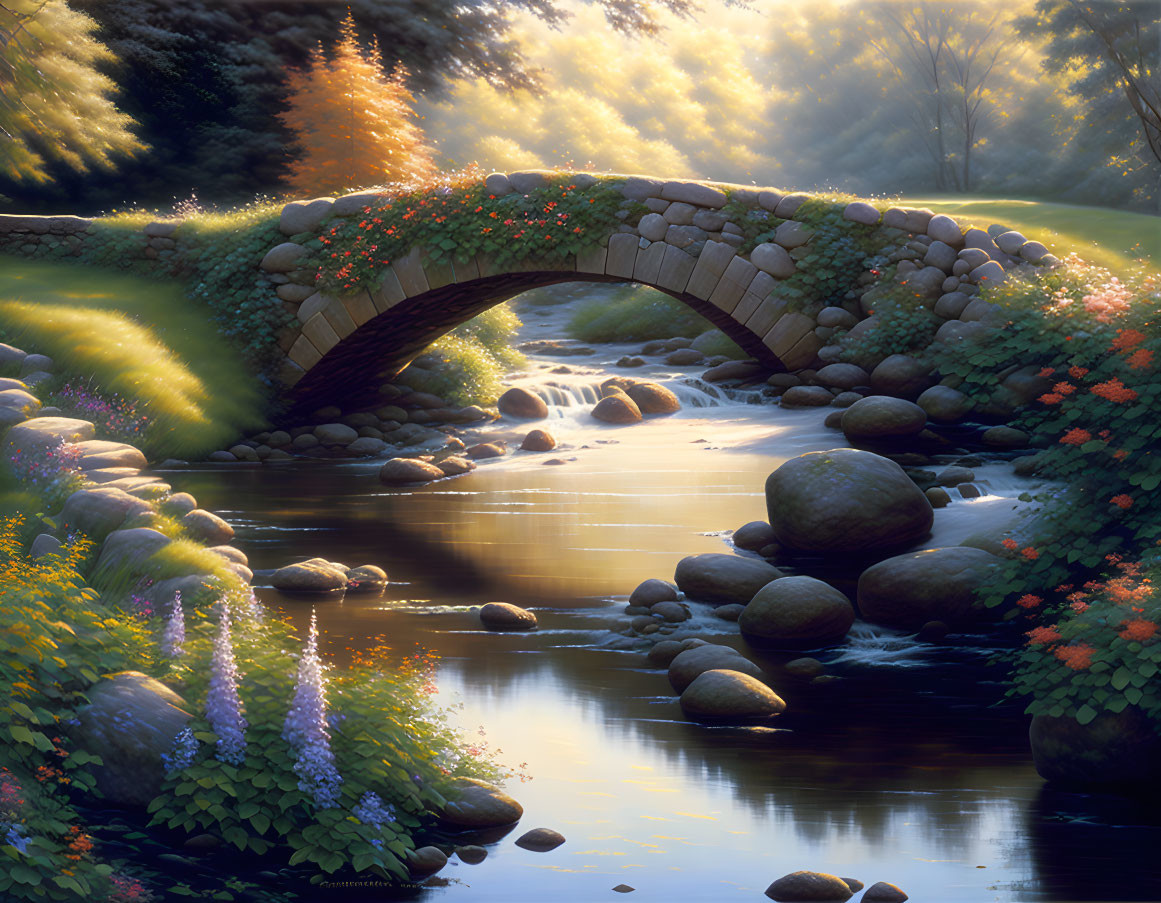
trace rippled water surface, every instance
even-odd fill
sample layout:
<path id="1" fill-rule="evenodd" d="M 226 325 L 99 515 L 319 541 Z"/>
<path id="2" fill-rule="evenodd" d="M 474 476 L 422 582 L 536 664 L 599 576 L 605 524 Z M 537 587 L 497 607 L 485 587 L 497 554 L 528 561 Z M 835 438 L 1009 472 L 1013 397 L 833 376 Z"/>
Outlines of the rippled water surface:
<path id="1" fill-rule="evenodd" d="M 939 650 L 896 633 L 858 624 L 846 646 L 821 655 L 844 680 L 828 687 L 804 688 L 773 680 L 790 707 L 769 729 L 707 728 L 685 722 L 663 672 L 646 668 L 642 651 L 624 649 L 624 598 L 643 578 L 667 578 L 683 555 L 729 550 L 723 533 L 765 515 L 762 485 L 769 471 L 791 455 L 844 444 L 821 424 L 826 411 L 791 411 L 706 396 L 681 382 L 692 373 L 653 367 L 652 376 L 670 377 L 687 404 L 680 414 L 628 427 L 599 426 L 580 404 L 554 407 L 549 424 L 562 446 L 549 454 L 518 453 L 467 475 L 417 489 L 389 489 L 376 482 L 377 464 L 309 462 L 172 471 L 168 479 L 232 521 L 256 571 L 306 557 L 382 565 L 393 578 L 385 596 L 319 604 L 319 618 L 335 661 L 380 637 L 402 652 L 418 644 L 441 653 L 440 698 L 468 731 L 484 725 L 488 742 L 508 764 L 524 763 L 533 780 L 508 787 L 526 808 L 518 830 L 495 843 L 480 866 L 452 861 L 441 874 L 452 884 L 423 892 L 433 899 L 530 902 L 619 900 L 616 884 L 637 888 L 626 900 L 759 900 L 770 881 L 792 870 L 809 869 L 898 884 L 916 901 L 1038 901 L 1161 900 L 1156 861 L 1161 838 L 1155 806 L 1110 798 L 1045 791 L 1027 753 L 1026 720 L 1013 705 L 990 707 L 1004 692 L 977 638 L 964 637 Z M 1013 514 L 1022 487 L 1002 464 L 978 472 L 986 497 L 938 511 L 932 545 L 956 543 L 974 531 L 998 531 Z M 605 348 L 591 358 L 533 359 L 523 384 L 560 383 L 558 402 L 579 397 L 626 348 Z M 537 611 L 541 629 L 527 636 L 482 633 L 471 607 L 490 601 L 510 601 Z M 514 837 L 537 825 L 559 829 L 569 840 L 555 851 L 534 854 L 514 846 Z M 733 629 L 706 612 L 689 629 L 745 648 Z M 310 604 L 263 588 L 261 598 L 298 619 L 308 618 Z M 774 674 L 785 657 L 745 650 Z M 486 434 L 518 440 L 524 430 L 500 427 Z M 550 334 L 555 324 L 549 315 L 527 335 Z M 549 374 L 563 360 L 574 373 Z"/>

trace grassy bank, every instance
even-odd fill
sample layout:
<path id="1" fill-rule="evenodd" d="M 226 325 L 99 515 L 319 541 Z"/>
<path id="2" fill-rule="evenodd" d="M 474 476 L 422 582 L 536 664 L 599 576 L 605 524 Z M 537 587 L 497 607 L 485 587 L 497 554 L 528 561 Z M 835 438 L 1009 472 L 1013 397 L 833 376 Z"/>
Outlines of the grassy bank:
<path id="1" fill-rule="evenodd" d="M 57 362 L 57 376 L 41 398 L 104 428 L 105 437 L 134 442 L 156 457 L 193 456 L 222 446 L 244 430 L 261 426 L 264 400 L 260 382 L 218 330 L 206 309 L 187 301 L 179 284 L 64 263 L 41 263 L 0 256 L 0 329 L 6 342 L 49 355 Z"/>

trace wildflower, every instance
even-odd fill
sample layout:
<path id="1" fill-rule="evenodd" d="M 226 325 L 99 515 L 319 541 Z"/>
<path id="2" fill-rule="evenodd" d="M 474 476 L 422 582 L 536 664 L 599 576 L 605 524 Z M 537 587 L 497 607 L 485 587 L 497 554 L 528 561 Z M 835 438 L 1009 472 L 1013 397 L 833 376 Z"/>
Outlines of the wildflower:
<path id="1" fill-rule="evenodd" d="M 376 830 L 381 830 L 385 824 L 396 822 L 396 814 L 393 806 L 384 803 L 378 795 L 368 790 L 363 795 L 357 805 L 352 809 L 352 813 L 359 821 L 372 827 Z"/>
<path id="2" fill-rule="evenodd" d="M 1144 348 L 1136 350 L 1127 360 L 1127 363 L 1130 369 L 1144 369 L 1150 366 L 1154 355 L 1153 351 Z"/>
<path id="3" fill-rule="evenodd" d="M 77 862 L 86 857 L 93 848 L 92 840 L 79 826 L 73 825 L 66 836 L 68 852 L 64 854 L 66 858 Z"/>
<path id="4" fill-rule="evenodd" d="M 1110 503 L 1124 510 L 1128 510 L 1133 505 L 1133 501 L 1132 497 L 1123 493 L 1110 498 Z"/>
<path id="5" fill-rule="evenodd" d="M 1055 626 L 1038 626 L 1025 633 L 1029 638 L 1028 645 L 1047 645 L 1060 641 L 1062 638 Z"/>
<path id="6" fill-rule="evenodd" d="M 212 731 L 218 736 L 216 757 L 221 761 L 240 766 L 245 758 L 246 743 L 244 733 L 248 725 L 243 715 L 238 690 L 238 676 L 232 647 L 228 603 L 224 598 L 220 603 L 220 628 L 214 642 L 210 681 L 206 704 L 206 714 Z"/>
<path id="7" fill-rule="evenodd" d="M 1113 453 L 1114 459 L 1118 461 L 1124 460 L 1128 456 L 1129 452 L 1123 449 L 1119 449 Z"/>
<path id="8" fill-rule="evenodd" d="M 1013 551 L 1019 547 L 1019 543 L 1013 538 L 1007 538 L 1001 541 L 1001 545 L 1006 549 Z"/>
<path id="9" fill-rule="evenodd" d="M 1118 635 L 1125 640 L 1140 642 L 1144 642 L 1154 637 L 1158 628 L 1155 622 L 1140 617 L 1123 623 Z"/>
<path id="10" fill-rule="evenodd" d="M 1025 594 L 1018 599 L 1016 603 L 1019 606 L 1025 608 L 1034 608 L 1041 604 L 1043 601 L 1042 597 L 1032 594 Z"/>
<path id="11" fill-rule="evenodd" d="M 1059 382 L 1053 386 L 1053 393 L 1065 396 L 1072 394 L 1077 388 L 1070 383 L 1066 382 Z"/>
<path id="12" fill-rule="evenodd" d="M 17 849 L 21 854 L 27 854 L 27 846 L 31 838 L 24 835 L 25 826 L 22 824 L 13 824 L 8 827 L 7 833 L 4 838 L 5 843 Z"/>
<path id="13" fill-rule="evenodd" d="M 1076 600 L 1071 603 L 1069 607 L 1073 612 L 1082 613 L 1087 610 L 1090 606 L 1088 602 L 1081 600 Z"/>
<path id="14" fill-rule="evenodd" d="M 1143 333 L 1135 329 L 1118 329 L 1117 334 L 1112 343 L 1110 350 L 1117 351 L 1124 351 L 1132 348 L 1145 341 L 1146 337 Z"/>
<path id="15" fill-rule="evenodd" d="M 1056 648 L 1053 654 L 1071 669 L 1076 670 L 1084 670 L 1091 666 L 1094 648 L 1086 644 L 1075 644 Z"/>
<path id="16" fill-rule="evenodd" d="M 1076 379 L 1080 379 L 1089 373 L 1089 369 L 1078 366 L 1071 366 L 1068 371 L 1069 375 Z"/>
<path id="17" fill-rule="evenodd" d="M 1054 368 L 1045 367 L 1040 370 L 1038 374 L 1039 378 L 1047 378 L 1051 376 L 1056 372 Z"/>
<path id="18" fill-rule="evenodd" d="M 1106 382 L 1095 385 L 1089 390 L 1094 394 L 1116 403 L 1129 402 L 1135 400 L 1138 396 L 1137 392 L 1123 385 L 1119 378 L 1114 377 Z"/>
<path id="19" fill-rule="evenodd" d="M 199 743 L 191 729 L 187 727 L 178 733 L 174 739 L 170 754 L 161 754 L 163 767 L 167 775 L 180 771 L 192 765 L 199 748 Z"/>
<path id="20" fill-rule="evenodd" d="M 327 724 L 325 685 L 322 667 L 317 648 L 317 622 L 313 611 L 309 635 L 298 665 L 295 693 L 283 727 L 282 736 L 296 752 L 295 772 L 299 777 L 299 789 L 311 795 L 319 809 L 337 807 L 342 779 L 336 767 Z"/>
<path id="21" fill-rule="evenodd" d="M 1067 431 L 1059 441 L 1063 444 L 1078 446 L 1082 445 L 1092 439 L 1092 434 L 1086 430 L 1078 428 L 1074 428 Z"/>
<path id="22" fill-rule="evenodd" d="M 168 658 L 176 658 L 184 653 L 183 646 L 186 638 L 185 631 L 185 623 L 180 591 L 176 591 L 169 617 L 165 625 L 161 641 L 161 649 Z"/>
<path id="23" fill-rule="evenodd" d="M 1056 404 L 1061 402 L 1065 399 L 1063 395 L 1056 393 L 1047 393 L 1038 397 L 1037 400 L 1045 404 Z"/>
<path id="24" fill-rule="evenodd" d="M 1035 560 L 1039 557 L 1038 551 L 1032 547 L 1028 547 L 1021 550 L 1021 555 L 1030 561 Z"/>

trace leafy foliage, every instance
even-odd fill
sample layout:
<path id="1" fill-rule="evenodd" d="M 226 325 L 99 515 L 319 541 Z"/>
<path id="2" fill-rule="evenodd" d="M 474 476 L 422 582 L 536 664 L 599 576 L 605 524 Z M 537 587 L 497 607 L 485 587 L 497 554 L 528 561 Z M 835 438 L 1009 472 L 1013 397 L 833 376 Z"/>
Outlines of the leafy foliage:
<path id="1" fill-rule="evenodd" d="M 868 314 L 877 318 L 874 327 L 858 335 L 844 335 L 837 340 L 843 352 L 843 359 L 857 364 L 876 362 L 891 354 L 916 354 L 922 357 L 942 321 L 907 286 L 894 282 L 894 266 L 886 271 L 882 282 L 868 293 L 873 299 Z"/>
<path id="2" fill-rule="evenodd" d="M 523 355 L 513 349 L 510 343 L 521 321 L 507 305 L 501 303 L 463 324 L 432 344 L 415 364 L 406 371 L 408 383 L 418 390 L 434 393 L 455 405 L 493 404 L 503 389 L 502 378 L 507 371 L 524 363 Z"/>
<path id="3" fill-rule="evenodd" d="M 713 326 L 686 304 L 666 294 L 645 286 L 627 284 L 619 286 L 606 297 L 597 298 L 578 307 L 567 327 L 570 336 L 585 342 L 611 342 L 644 341 L 677 337 L 695 338 Z"/>
<path id="4" fill-rule="evenodd" d="M 319 48 L 312 52 L 305 69 L 292 71 L 289 77 L 289 105 L 281 120 L 294 134 L 302 152 L 291 165 L 289 183 L 292 190 L 315 195 L 386 183 L 411 183 L 431 176 L 433 169 L 432 156 L 414 119 L 413 98 L 406 86 L 407 71 L 399 66 L 386 78 L 377 42 L 365 51 L 360 48 L 351 12 L 340 25 L 340 37 L 328 62 Z"/>
<path id="5" fill-rule="evenodd" d="M 109 51 L 92 37 L 97 26 L 90 18 L 70 8 L 64 0 L 10 0 L 0 8 L 0 131 L 5 134 L 0 146 L 0 172 L 11 179 L 44 182 L 50 178 L 45 164 L 48 157 L 74 170 L 85 172 L 92 165 L 112 169 L 114 155 L 142 150 L 144 146 L 130 132 L 131 119 L 114 107 L 110 97 L 115 86 L 97 67 L 109 59 Z"/>

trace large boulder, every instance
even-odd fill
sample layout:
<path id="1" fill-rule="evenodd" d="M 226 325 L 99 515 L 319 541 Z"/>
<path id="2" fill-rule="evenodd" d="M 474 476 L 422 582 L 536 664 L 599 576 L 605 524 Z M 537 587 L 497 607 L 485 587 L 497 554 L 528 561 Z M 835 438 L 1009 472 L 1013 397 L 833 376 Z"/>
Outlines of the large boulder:
<path id="1" fill-rule="evenodd" d="M 187 702 L 162 683 L 139 672 L 125 671 L 106 676 L 86 692 L 90 704 L 78 711 L 76 733 L 79 747 L 100 756 L 103 764 L 91 766 L 97 787 L 112 805 L 145 806 L 160 793 L 164 776 L 161 756 L 172 754 L 175 738 L 192 718 Z"/>
<path id="2" fill-rule="evenodd" d="M 1136 791 L 1161 785 L 1161 737 L 1140 709 L 1134 706 L 1117 713 L 1104 712 L 1083 726 L 1072 716 L 1035 715 L 1032 720 L 1029 735 L 1034 762 L 1038 773 L 1048 781 L 1080 787 L 1118 784 L 1131 787 Z"/>
<path id="3" fill-rule="evenodd" d="M 285 592 L 338 592 L 345 591 L 348 579 L 347 572 L 333 564 L 322 559 L 310 559 L 277 569 L 271 577 L 271 583 L 275 588 Z"/>
<path id="4" fill-rule="evenodd" d="M 521 387 L 512 387 L 502 394 L 497 402 L 497 406 L 501 414 L 511 417 L 523 419 L 542 419 L 548 416 L 548 408 L 546 402 L 537 395 L 529 390 Z"/>
<path id="5" fill-rule="evenodd" d="M 716 669 L 700 673 L 681 694 L 680 705 L 687 715 L 700 720 L 747 721 L 770 718 L 784 711 L 787 705 L 776 693 L 758 679 L 739 671 Z"/>
<path id="6" fill-rule="evenodd" d="M 827 451 L 806 453 L 789 460 L 771 474 L 765 483 L 769 520 L 780 543 L 801 552 L 875 554 L 899 551 L 929 535 L 934 513 L 928 500 L 897 463 L 872 453 L 844 447 Z"/>
<path id="7" fill-rule="evenodd" d="M 969 623 L 984 614 L 976 600 L 977 589 L 1000 562 L 999 558 L 981 549 L 957 546 L 909 553 L 889 558 L 874 565 L 863 572 L 858 581 L 857 600 L 860 612 L 865 619 L 892 627 L 917 630 L 926 622 L 939 620 L 954 626 Z"/>
<path id="8" fill-rule="evenodd" d="M 648 608 L 655 604 L 663 602 L 675 602 L 678 597 L 675 587 L 669 583 L 655 578 L 651 578 L 644 581 L 635 588 L 629 598 L 629 605 Z"/>
<path id="9" fill-rule="evenodd" d="M 60 516 L 61 526 L 68 532 L 76 531 L 84 534 L 94 542 L 100 543 L 113 531 L 120 527 L 126 520 L 151 511 L 150 505 L 118 488 L 103 486 L 78 490 L 68 497 Z"/>
<path id="10" fill-rule="evenodd" d="M 16 456 L 37 455 L 62 443 L 75 443 L 93 439 L 95 435 L 95 428 L 92 422 L 62 417 L 38 417 L 19 424 L 9 429 L 4 439 L 3 456 L 10 461 Z"/>
<path id="11" fill-rule="evenodd" d="M 484 626 L 490 630 L 501 631 L 518 631 L 535 629 L 537 625 L 537 618 L 534 613 L 513 604 L 493 602 L 482 606 L 479 615 Z"/>
<path id="12" fill-rule="evenodd" d="M 724 645 L 707 643 L 685 649 L 671 660 L 668 670 L 668 679 L 675 692 L 682 693 L 702 673 L 712 670 L 728 670 L 742 673 L 758 679 L 762 674 L 760 668 L 732 647 Z"/>
<path id="13" fill-rule="evenodd" d="M 373 565 L 361 565 L 350 570 L 346 573 L 347 591 L 353 593 L 374 593 L 381 592 L 389 582 L 387 573 L 381 568 Z"/>
<path id="14" fill-rule="evenodd" d="M 895 437 L 917 436 L 926 426 L 928 416 L 919 405 L 903 399 L 889 396 L 872 396 L 858 400 L 844 411 L 840 422 L 845 436 L 852 441 L 881 439 Z"/>
<path id="15" fill-rule="evenodd" d="M 626 394 L 613 394 L 602 398 L 592 410 L 592 417 L 605 422 L 617 424 L 627 424 L 639 422 L 643 417 L 641 411 L 633 400 Z"/>
<path id="16" fill-rule="evenodd" d="M 505 826 L 517 822 L 523 814 L 523 808 L 518 802 L 496 787 L 483 781 L 469 778 L 458 778 L 442 793 L 448 801 L 437 814 L 445 824 L 459 828 L 483 828 Z"/>
<path id="17" fill-rule="evenodd" d="M 143 469 L 147 466 L 147 458 L 137 447 L 125 443 L 103 440 L 89 440 L 75 443 L 75 446 L 80 455 L 78 464 L 81 469 L 87 471 L 111 467 Z"/>
<path id="18" fill-rule="evenodd" d="M 842 878 L 829 874 L 802 870 L 791 873 L 773 882 L 765 891 L 765 895 L 778 903 L 843 903 L 852 896 L 852 891 Z"/>
<path id="19" fill-rule="evenodd" d="M 185 530 L 191 537 L 208 545 L 219 545 L 227 543 L 234 537 L 234 531 L 230 524 L 223 519 L 209 511 L 198 508 L 189 512 L 182 517 L 180 523 Z"/>
<path id="20" fill-rule="evenodd" d="M 119 580 L 143 576 L 149 572 L 149 563 L 153 556 L 172 542 L 169 537 L 151 528 L 140 527 L 128 529 L 121 529 L 111 532 L 105 540 L 96 564 L 95 573 L 101 575 L 101 581 Z"/>
<path id="21" fill-rule="evenodd" d="M 872 370 L 870 386 L 877 392 L 909 399 L 914 399 L 936 382 L 930 366 L 910 356 L 901 354 L 893 354 L 885 358 Z"/>
<path id="22" fill-rule="evenodd" d="M 972 410 L 974 403 L 970 397 L 956 389 L 941 385 L 937 385 L 923 391 L 918 398 L 917 403 L 932 420 L 944 423 L 950 423 L 960 420 Z"/>
<path id="23" fill-rule="evenodd" d="M 763 586 L 784 576 L 782 571 L 762 561 L 735 555 L 712 553 L 684 557 L 676 566 L 675 581 L 679 589 L 689 598 L 717 605 L 737 603 L 746 605 Z"/>
<path id="24" fill-rule="evenodd" d="M 666 414 L 675 412 L 681 409 L 680 401 L 671 390 L 655 382 L 640 382 L 631 386 L 626 390 L 628 395 L 643 414 Z"/>
<path id="25" fill-rule="evenodd" d="M 789 576 L 771 583 L 759 590 L 743 611 L 738 622 L 742 633 L 748 640 L 763 644 L 797 647 L 823 645 L 841 640 L 849 630 L 855 619 L 855 612 L 846 596 L 823 581 L 807 576 Z"/>
<path id="26" fill-rule="evenodd" d="M 733 534 L 732 539 L 736 547 L 751 551 L 758 551 L 776 542 L 776 537 L 770 524 L 764 521 L 752 521 L 738 528 Z"/>

